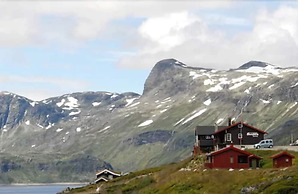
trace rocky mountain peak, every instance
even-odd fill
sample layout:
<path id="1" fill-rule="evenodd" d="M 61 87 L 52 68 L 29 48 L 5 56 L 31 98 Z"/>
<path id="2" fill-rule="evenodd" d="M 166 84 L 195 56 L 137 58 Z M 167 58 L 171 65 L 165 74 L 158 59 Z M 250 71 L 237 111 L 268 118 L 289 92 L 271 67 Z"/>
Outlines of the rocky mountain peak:
<path id="1" fill-rule="evenodd" d="M 263 62 L 259 61 L 250 61 L 240 66 L 238 69 L 242 69 L 243 70 L 248 69 L 252 67 L 257 67 L 264 68 L 269 66 L 274 67 L 274 66 L 268 63 Z"/>
<path id="2" fill-rule="evenodd" d="M 156 63 L 149 75 L 144 85 L 144 90 L 143 94 L 147 94 L 149 92 L 153 90 L 157 90 L 154 92 L 159 92 L 164 94 L 165 95 L 170 95 L 168 91 L 177 92 L 175 88 L 171 87 L 173 86 L 177 86 L 178 85 L 180 88 L 184 84 L 180 82 L 183 77 L 188 73 L 188 67 L 184 64 L 175 59 L 165 59 Z M 172 84 L 174 81 L 176 84 Z M 167 91 L 165 91 L 166 88 Z"/>
<path id="3" fill-rule="evenodd" d="M 172 58 L 173 59 L 165 59 L 158 62 L 157 62 L 152 70 L 152 71 L 156 69 L 158 71 L 163 71 L 169 68 L 172 68 L 176 66 L 181 67 L 187 67 L 186 65 L 181 62 L 177 60 Z"/>

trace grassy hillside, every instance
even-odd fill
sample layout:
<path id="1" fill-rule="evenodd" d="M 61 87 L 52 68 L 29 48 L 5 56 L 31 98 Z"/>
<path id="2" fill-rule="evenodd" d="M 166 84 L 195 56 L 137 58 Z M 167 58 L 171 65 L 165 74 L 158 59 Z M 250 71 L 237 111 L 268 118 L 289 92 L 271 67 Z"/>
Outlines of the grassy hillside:
<path id="1" fill-rule="evenodd" d="M 99 193 L 105 194 L 106 193 L 133 193 L 150 194 L 155 193 L 159 194 L 170 193 L 176 194 L 185 193 L 189 194 L 198 193 L 208 193 L 206 194 L 225 193 L 248 193 L 281 194 L 285 193 L 289 194 L 298 192 L 298 162 L 294 161 L 294 165 L 292 167 L 284 169 L 276 169 L 272 168 L 272 160 L 268 157 L 280 151 L 266 150 L 250 150 L 254 153 L 264 158 L 262 163 L 263 165 L 262 169 L 244 170 L 236 170 L 230 171 L 226 169 L 216 170 L 204 169 L 203 165 L 204 159 L 203 155 L 195 158 L 189 158 L 183 161 L 177 163 L 149 169 L 132 173 L 109 182 L 89 185 L 84 187 L 70 190 L 69 193 L 88 194 L 97 193 L 95 189 L 100 188 Z M 298 152 L 290 152 L 293 154 L 298 158 Z"/>

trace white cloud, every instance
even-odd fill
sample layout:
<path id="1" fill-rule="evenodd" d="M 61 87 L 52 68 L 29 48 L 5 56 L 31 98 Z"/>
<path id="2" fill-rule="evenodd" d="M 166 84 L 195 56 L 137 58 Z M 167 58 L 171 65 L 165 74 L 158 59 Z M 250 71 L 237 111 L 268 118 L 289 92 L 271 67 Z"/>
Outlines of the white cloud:
<path id="1" fill-rule="evenodd" d="M 176 1 L 178 2 L 158 1 L 144 1 L 140 2 L 132 1 L 89 1 L 85 2 L 81 1 L 42 1 L 38 2 L 28 1 L 15 1 L 11 2 L 5 1 L 0 1 L 0 23 L 1 27 L 0 34 L 0 46 L 10 46 L 34 44 L 41 44 L 50 43 L 54 40 L 64 43 L 91 40 L 100 37 L 107 29 L 112 21 L 129 17 L 137 17 L 146 18 L 166 12 L 174 12 L 183 9 L 188 9 L 196 7 L 207 8 L 211 7 L 226 6 L 228 2 L 219 2 L 215 1 L 210 3 L 207 2 L 203 3 Z"/>
<path id="2" fill-rule="evenodd" d="M 123 49 L 137 52 L 126 55 L 124 51 L 119 57 L 124 56 L 118 63 L 119 66 L 137 68 L 150 68 L 158 61 L 164 58 L 176 58 L 189 65 L 206 67 L 223 68 L 237 67 L 241 64 L 250 60 L 261 60 L 278 65 L 295 66 L 298 59 L 298 9 L 294 7 L 282 6 L 274 10 L 264 9 L 260 11 L 257 2 L 252 2 L 255 6 L 250 15 L 243 15 L 239 18 L 237 14 L 228 15 L 228 11 L 233 12 L 233 6 L 238 2 L 220 1 L 179 1 L 86 1 L 43 1 L 39 2 L 27 1 L 0 2 L 0 47 L 26 45 L 26 46 L 56 44 L 60 47 L 67 45 L 80 45 L 88 41 L 103 38 L 110 33 L 113 28 L 113 22 L 119 20 L 128 20 L 134 17 L 142 20 L 140 26 L 129 26 L 136 29 L 126 29 L 125 25 L 116 34 L 120 39 L 135 38 L 126 41 Z M 240 31 L 236 31 L 231 35 L 227 33 L 232 24 L 233 28 L 249 27 Z M 123 30 L 131 33 L 129 37 L 125 37 Z M 227 12 L 217 12 L 225 9 Z"/>
<path id="3" fill-rule="evenodd" d="M 228 26 L 226 28 L 215 28 L 210 25 L 210 21 L 204 21 L 199 14 L 195 15 L 189 12 L 165 14 L 162 16 L 154 18 L 149 18 L 143 22 L 139 29 L 139 40 L 142 44 L 135 56 L 130 56 L 122 58 L 119 62 L 120 66 L 135 68 L 151 67 L 159 60 L 165 58 L 175 58 L 192 66 L 210 67 L 224 69 L 237 67 L 246 62 L 252 60 L 259 60 L 264 61 L 281 66 L 297 66 L 298 56 L 298 9 L 284 6 L 270 12 L 265 9 L 257 12 L 254 19 L 248 22 L 253 26 L 244 31 L 242 30 L 232 36 L 227 34 Z M 232 24 L 232 25 L 245 26 L 245 21 L 250 19 L 236 19 L 228 16 L 221 19 L 225 25 Z M 164 30 L 156 27 L 163 24 L 168 27 Z M 177 22 L 173 25 L 174 15 Z M 183 26 L 179 23 L 183 21 L 186 21 Z"/>
<path id="4" fill-rule="evenodd" d="M 184 29 L 196 22 L 200 22 L 199 18 L 193 15 L 191 15 L 187 12 L 183 12 L 179 13 L 175 13 L 167 14 L 165 16 L 157 17 L 150 18 L 144 22 L 142 24 L 139 29 L 139 32 L 143 38 L 146 38 L 153 42 L 154 42 L 161 46 L 161 49 L 167 50 L 184 42 L 187 38 L 185 33 L 183 33 Z M 156 51 L 160 51 L 159 49 Z"/>

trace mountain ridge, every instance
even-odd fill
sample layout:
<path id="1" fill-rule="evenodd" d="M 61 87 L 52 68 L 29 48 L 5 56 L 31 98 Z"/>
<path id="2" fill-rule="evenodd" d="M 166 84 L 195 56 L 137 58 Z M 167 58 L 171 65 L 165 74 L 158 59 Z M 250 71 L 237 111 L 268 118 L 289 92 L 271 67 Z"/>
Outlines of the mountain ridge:
<path id="1" fill-rule="evenodd" d="M 127 172 L 182 160 L 190 155 L 194 141 L 194 127 L 200 125 L 225 124 L 230 116 L 235 120 L 241 119 L 253 126 L 269 132 L 268 138 L 276 138 L 275 144 L 289 144 L 290 132 L 298 138 L 298 133 L 293 124 L 297 122 L 298 100 L 298 69 L 290 68 L 269 68 L 257 66 L 259 71 L 250 71 L 252 66 L 234 70 L 218 70 L 190 67 L 174 59 L 167 59 L 156 63 L 144 84 L 144 90 L 142 95 L 131 92 L 120 93 L 102 92 L 78 92 L 50 98 L 39 101 L 33 101 L 27 98 L 5 92 L 0 93 L 0 125 L 1 135 L 0 147 L 1 153 L 22 154 L 30 154 L 39 153 L 41 157 L 48 154 L 60 154 L 73 155 L 79 153 L 84 153 L 107 162 L 117 170 Z"/>

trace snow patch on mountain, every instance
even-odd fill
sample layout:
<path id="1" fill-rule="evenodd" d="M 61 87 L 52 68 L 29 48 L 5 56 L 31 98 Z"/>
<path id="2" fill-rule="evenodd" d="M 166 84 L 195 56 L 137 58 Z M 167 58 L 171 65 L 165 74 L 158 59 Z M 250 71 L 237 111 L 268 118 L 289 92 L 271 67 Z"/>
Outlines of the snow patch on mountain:
<path id="1" fill-rule="evenodd" d="M 125 105 L 126 107 L 130 105 L 136 100 L 139 98 L 133 98 L 131 99 L 126 99 L 127 104 Z"/>
<path id="2" fill-rule="evenodd" d="M 37 104 L 39 103 L 34 101 L 29 104 L 33 107 Z"/>
<path id="3" fill-rule="evenodd" d="M 289 87 L 293 87 L 291 88 L 298 86 L 298 81 L 297 83 Z"/>
<path id="4" fill-rule="evenodd" d="M 159 112 L 162 113 L 163 113 L 167 111 L 169 109 L 164 109 Z"/>
<path id="5" fill-rule="evenodd" d="M 186 119 L 184 118 L 181 119 L 174 124 L 173 126 L 177 126 L 179 124 L 184 120 Z"/>
<path id="6" fill-rule="evenodd" d="M 282 71 L 281 69 L 267 63 L 266 62 L 266 66 L 265 67 L 255 66 L 250 67 L 246 69 L 237 70 L 237 71 L 253 73 L 262 73 L 266 74 L 279 75 Z"/>
<path id="7" fill-rule="evenodd" d="M 110 106 L 109 111 L 112 111 L 115 107 L 115 105 L 111 105 L 111 108 Z"/>
<path id="8" fill-rule="evenodd" d="M 259 76 L 255 77 L 245 75 L 240 77 L 239 77 L 231 80 L 233 84 L 234 83 L 245 81 L 254 82 L 256 82 L 258 79 L 263 78 Z"/>
<path id="9" fill-rule="evenodd" d="M 110 126 L 106 126 L 106 127 L 98 131 L 98 133 L 104 132 L 105 131 L 110 128 Z"/>
<path id="10" fill-rule="evenodd" d="M 162 104 L 167 103 L 172 101 L 171 98 L 172 97 L 169 97 L 161 101 Z"/>
<path id="11" fill-rule="evenodd" d="M 202 75 L 199 74 L 193 71 L 191 71 L 190 73 L 189 71 L 189 76 L 193 78 L 191 79 L 195 79 L 202 76 Z"/>
<path id="12" fill-rule="evenodd" d="M 59 107 L 60 107 L 64 104 L 66 100 L 64 99 L 63 99 L 58 103 L 55 104 Z"/>
<path id="13" fill-rule="evenodd" d="M 250 87 L 244 91 L 245 93 L 250 94 L 251 87 Z"/>
<path id="14" fill-rule="evenodd" d="M 211 79 L 206 79 L 208 80 L 204 80 L 204 85 L 214 85 L 215 84 L 215 80 Z"/>
<path id="15" fill-rule="evenodd" d="M 274 84 L 270 84 L 272 85 L 268 86 L 268 89 L 272 89 L 270 88 L 274 87 Z"/>
<path id="16" fill-rule="evenodd" d="M 223 89 L 221 86 L 221 83 L 220 83 L 216 85 L 215 86 L 210 88 L 207 90 L 205 91 L 208 92 L 217 92 Z"/>
<path id="17" fill-rule="evenodd" d="M 298 104 L 298 102 L 296 102 L 288 108 L 288 110 L 292 109 L 294 107 Z"/>
<path id="18" fill-rule="evenodd" d="M 187 68 L 187 66 L 179 61 L 176 60 L 175 63 L 176 64 L 181 66 Z"/>
<path id="19" fill-rule="evenodd" d="M 36 125 L 39 126 L 37 127 L 44 128 L 42 125 L 38 124 Z"/>
<path id="20" fill-rule="evenodd" d="M 102 102 L 94 102 L 91 104 L 95 107 L 99 106 L 101 103 Z"/>
<path id="21" fill-rule="evenodd" d="M 127 107 L 134 107 L 140 104 L 140 102 L 136 102 L 136 103 L 130 105 Z"/>
<path id="22" fill-rule="evenodd" d="M 142 123 L 138 125 L 138 127 L 142 127 L 150 125 L 152 122 L 153 124 L 153 120 L 147 120 Z"/>
<path id="23" fill-rule="evenodd" d="M 28 120 L 24 123 L 27 125 L 30 125 L 30 120 Z"/>
<path id="24" fill-rule="evenodd" d="M 219 124 L 225 119 L 221 118 L 217 120 L 216 123 L 217 124 Z"/>
<path id="25" fill-rule="evenodd" d="M 49 123 L 49 125 L 45 128 L 48 129 L 49 129 L 55 125 L 54 123 Z"/>
<path id="26" fill-rule="evenodd" d="M 113 94 L 111 97 L 111 98 L 115 98 L 120 95 L 117 94 Z"/>
<path id="27" fill-rule="evenodd" d="M 55 131 L 57 132 L 61 132 L 63 129 L 64 128 L 59 128 Z"/>
<path id="28" fill-rule="evenodd" d="M 197 112 L 193 115 L 184 121 L 182 124 L 184 124 L 188 122 L 201 115 L 208 109 L 206 108 L 203 109 Z"/>
<path id="29" fill-rule="evenodd" d="M 76 130 L 76 132 L 81 132 L 82 131 L 81 127 L 77 127 Z"/>
<path id="30" fill-rule="evenodd" d="M 67 97 L 67 101 L 68 100 L 64 105 L 66 107 L 62 108 L 66 110 L 71 110 L 78 107 L 79 106 L 78 101 L 76 98 L 72 97 Z"/>
<path id="31" fill-rule="evenodd" d="M 270 102 L 270 100 L 259 99 L 261 100 L 259 101 L 261 101 L 265 104 L 269 104 Z"/>
<path id="32" fill-rule="evenodd" d="M 211 99 L 209 99 L 203 102 L 203 104 L 207 106 L 209 106 L 211 103 L 212 102 Z"/>
<path id="33" fill-rule="evenodd" d="M 233 85 L 233 86 L 228 89 L 232 90 L 235 89 L 245 84 L 247 82 L 240 82 Z"/>
<path id="34" fill-rule="evenodd" d="M 70 116 L 76 115 L 81 113 L 81 110 L 78 109 L 75 113 L 75 111 L 69 113 L 69 117 Z"/>

